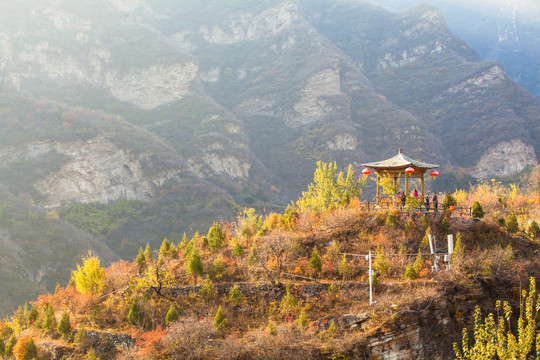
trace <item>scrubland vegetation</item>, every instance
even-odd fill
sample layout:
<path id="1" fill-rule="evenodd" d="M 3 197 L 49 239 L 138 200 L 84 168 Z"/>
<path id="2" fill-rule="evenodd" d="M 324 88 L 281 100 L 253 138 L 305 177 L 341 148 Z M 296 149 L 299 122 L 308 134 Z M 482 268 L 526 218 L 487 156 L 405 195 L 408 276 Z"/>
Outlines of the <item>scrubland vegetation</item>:
<path id="1" fill-rule="evenodd" d="M 185 234 L 176 245 L 165 238 L 159 249 L 141 248 L 133 262 L 119 261 L 105 269 L 91 252 L 83 259 L 66 286 L 58 286 L 53 294 L 42 295 L 0 322 L 0 352 L 5 358 L 142 359 L 370 359 L 371 339 L 399 329 L 408 315 L 432 312 L 444 315 L 444 328 L 424 323 L 437 345 L 440 358 L 478 359 L 538 358 L 539 345 L 538 322 L 539 300 L 532 282 L 527 293 L 530 279 L 540 273 L 540 188 L 533 172 L 529 181 L 521 189 L 517 185 L 505 186 L 497 181 L 482 182 L 467 192 L 458 190 L 440 202 L 446 206 L 438 212 L 425 212 L 412 208 L 368 209 L 358 198 L 366 179 L 355 177 L 350 167 L 347 173 L 338 173 L 335 164 L 318 164 L 313 183 L 297 202 L 292 202 L 283 213 L 257 214 L 254 209 L 244 209 L 234 221 L 213 224 L 206 234 Z M 439 272 L 432 271 L 434 259 L 429 250 L 428 234 L 435 236 L 437 253 L 447 253 L 446 234 L 454 234 L 454 253 L 449 263 L 439 259 Z M 373 255 L 375 305 L 369 305 L 368 264 L 365 255 L 371 251 Z M 462 343 L 461 329 L 471 329 L 474 320 L 476 339 L 472 334 Z M 456 215 L 459 207 L 472 208 L 474 217 Z M 503 313 L 496 322 L 491 314 L 482 320 L 486 311 Z M 484 350 L 500 357 L 481 357 Z"/>

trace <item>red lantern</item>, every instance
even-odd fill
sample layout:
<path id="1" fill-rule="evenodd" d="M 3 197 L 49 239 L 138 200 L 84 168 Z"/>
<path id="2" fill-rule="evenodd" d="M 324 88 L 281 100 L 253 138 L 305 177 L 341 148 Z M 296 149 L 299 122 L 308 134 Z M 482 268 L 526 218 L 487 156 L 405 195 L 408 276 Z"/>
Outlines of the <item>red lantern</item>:
<path id="1" fill-rule="evenodd" d="M 430 175 L 434 178 L 432 179 L 436 179 L 436 178 L 439 174 L 440 173 L 436 170 L 434 170 L 430 172 Z"/>
<path id="2" fill-rule="evenodd" d="M 363 174 L 367 176 L 371 174 L 371 170 L 369 168 L 365 168 L 362 172 Z"/>
<path id="3" fill-rule="evenodd" d="M 410 175 L 414 173 L 415 171 L 413 167 L 409 167 L 405 169 L 405 172 Z"/>

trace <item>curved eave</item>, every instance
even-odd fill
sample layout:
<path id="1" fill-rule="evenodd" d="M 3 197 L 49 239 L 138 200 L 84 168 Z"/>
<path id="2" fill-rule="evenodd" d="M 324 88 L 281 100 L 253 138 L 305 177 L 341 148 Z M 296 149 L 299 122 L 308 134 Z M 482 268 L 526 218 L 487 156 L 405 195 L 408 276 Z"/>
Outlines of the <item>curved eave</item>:
<path id="1" fill-rule="evenodd" d="M 426 171 L 430 169 L 437 168 L 439 167 L 439 165 L 426 163 L 412 159 L 406 156 L 399 152 L 397 155 L 393 157 L 386 160 L 375 162 L 363 164 L 361 165 L 367 168 L 371 168 L 376 170 L 380 170 L 393 171 L 403 170 L 408 167 L 412 167 L 416 170 L 421 170 Z"/>

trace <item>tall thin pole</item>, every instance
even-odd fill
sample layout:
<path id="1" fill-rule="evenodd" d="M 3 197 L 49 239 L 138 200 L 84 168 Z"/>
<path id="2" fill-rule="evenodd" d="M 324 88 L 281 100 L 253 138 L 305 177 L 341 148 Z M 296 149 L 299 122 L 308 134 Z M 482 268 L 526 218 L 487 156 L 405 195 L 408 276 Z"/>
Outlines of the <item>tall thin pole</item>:
<path id="1" fill-rule="evenodd" d="M 373 303 L 373 279 L 372 260 L 372 255 L 370 250 L 368 255 L 369 267 L 369 282 L 370 300 L 370 305 L 374 304 Z"/>

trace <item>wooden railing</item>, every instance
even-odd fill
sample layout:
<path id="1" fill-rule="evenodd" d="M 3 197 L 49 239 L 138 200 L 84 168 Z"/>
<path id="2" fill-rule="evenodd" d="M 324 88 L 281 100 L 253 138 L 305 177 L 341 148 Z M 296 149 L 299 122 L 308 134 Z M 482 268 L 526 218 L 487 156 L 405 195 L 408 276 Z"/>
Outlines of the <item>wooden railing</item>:
<path id="1" fill-rule="evenodd" d="M 408 210 L 403 205 L 399 204 L 395 204 L 388 201 L 383 201 L 379 202 L 373 201 L 365 201 L 360 203 L 360 208 L 361 208 L 367 211 L 386 211 L 395 210 L 405 212 Z M 451 210 L 453 216 L 466 217 L 472 217 L 472 207 L 453 207 Z M 432 213 L 443 212 L 447 210 L 440 204 L 436 210 L 431 203 L 429 210 L 423 205 L 416 208 L 411 212 Z"/>

